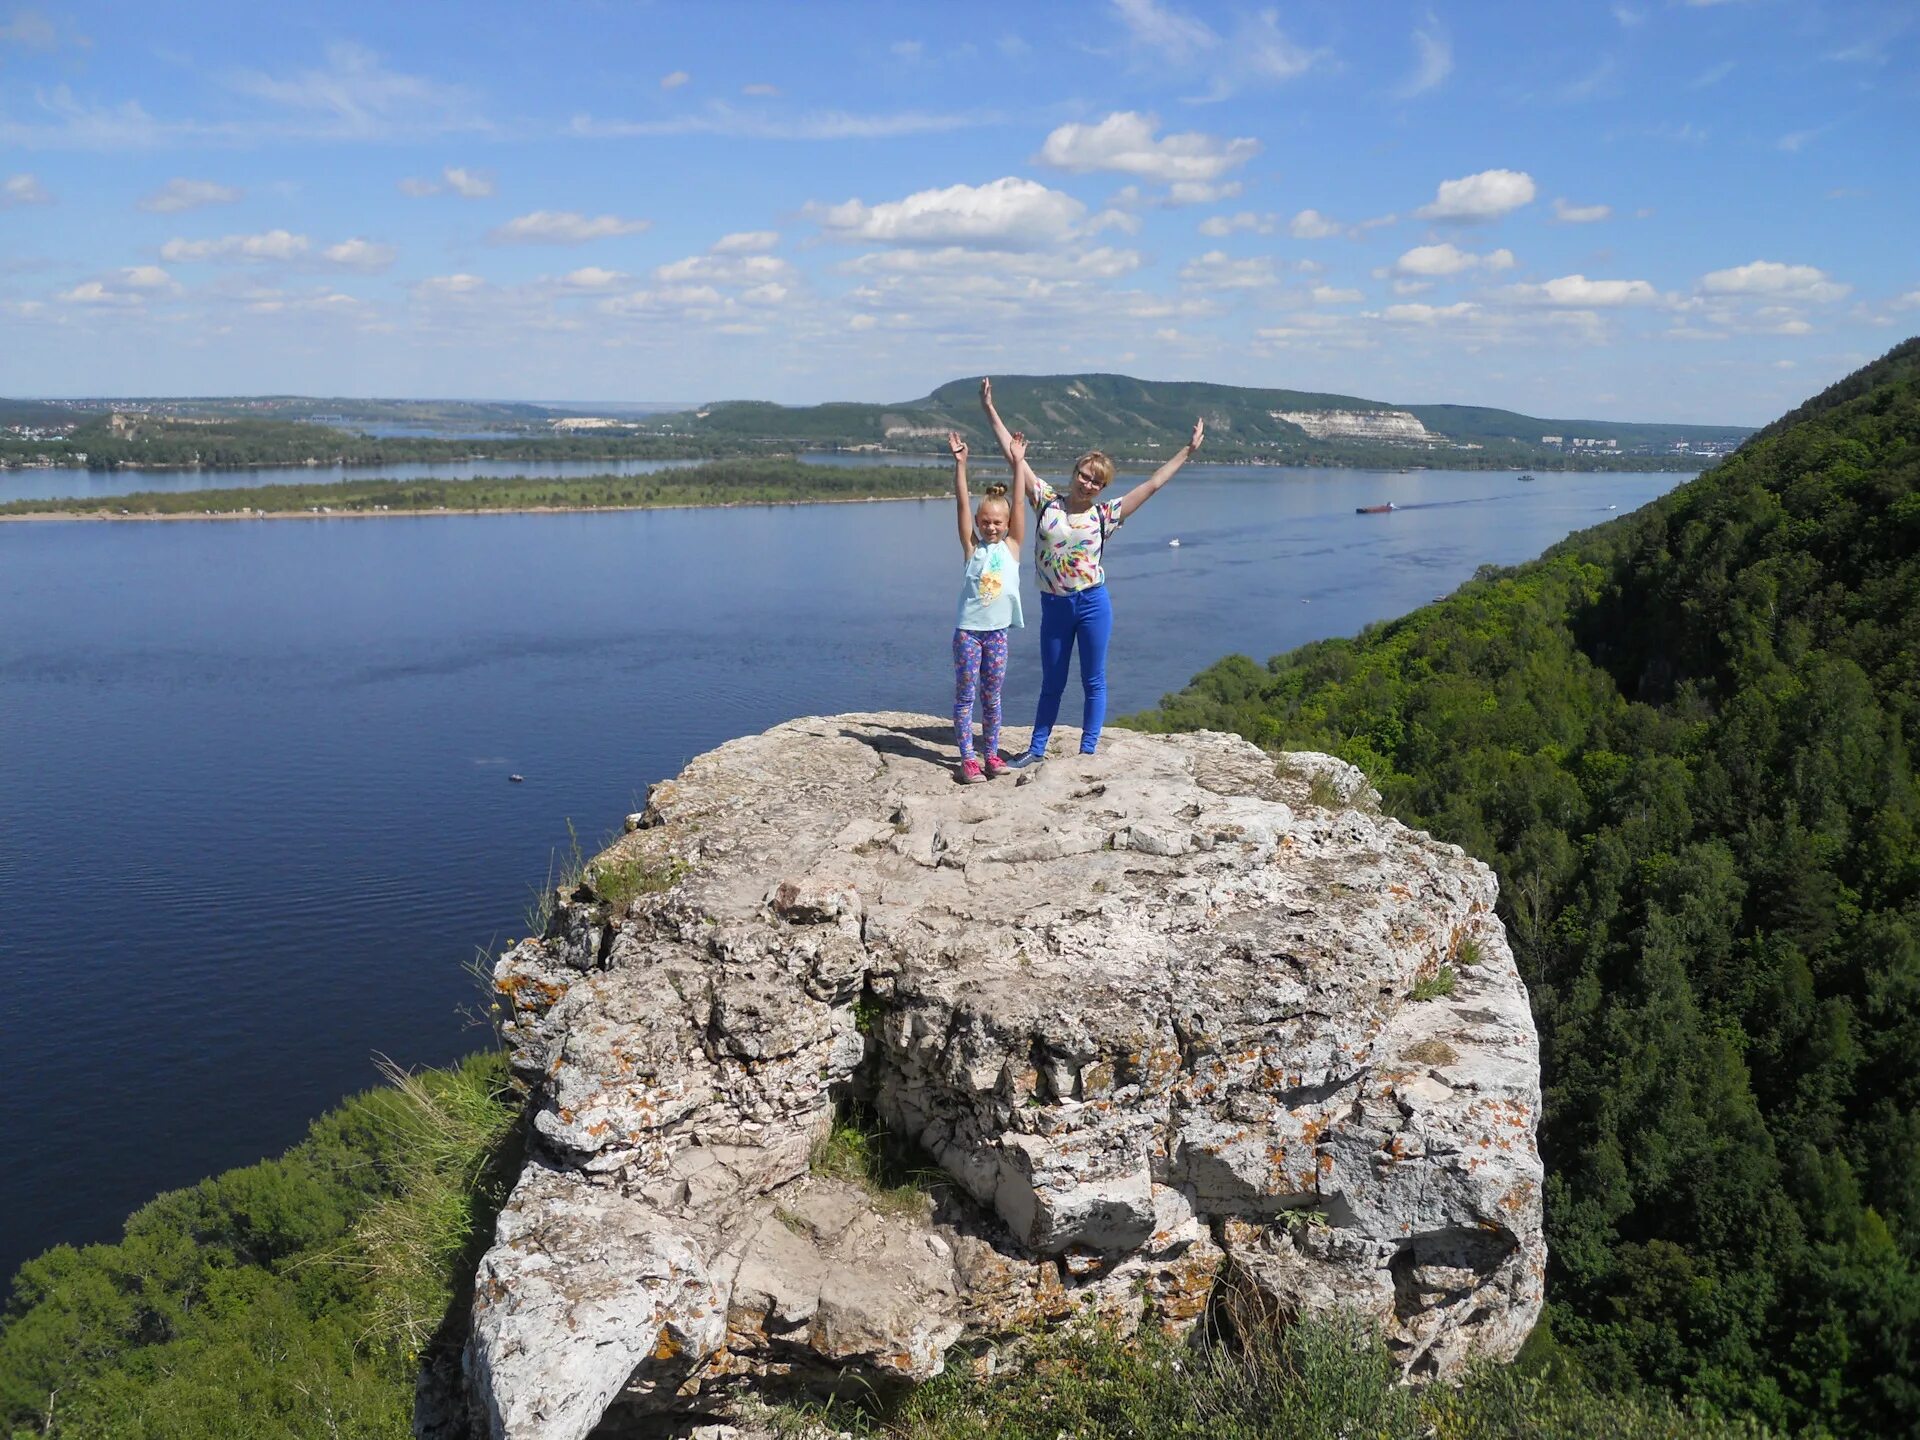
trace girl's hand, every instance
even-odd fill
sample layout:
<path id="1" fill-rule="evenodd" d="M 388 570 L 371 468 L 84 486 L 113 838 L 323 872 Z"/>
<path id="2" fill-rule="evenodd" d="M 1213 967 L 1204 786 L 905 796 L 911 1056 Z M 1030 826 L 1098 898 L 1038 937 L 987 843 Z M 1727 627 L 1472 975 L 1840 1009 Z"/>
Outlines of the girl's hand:
<path id="1" fill-rule="evenodd" d="M 956 461 L 964 462 L 968 458 L 969 450 L 966 440 L 956 432 L 949 431 L 948 438 L 951 454 Z"/>
<path id="2" fill-rule="evenodd" d="M 1195 453 L 1201 448 L 1205 435 L 1205 424 L 1204 417 L 1196 419 L 1188 447 L 1190 453 Z"/>
<path id="3" fill-rule="evenodd" d="M 1008 458 L 1018 472 L 1019 467 L 1025 460 L 1027 449 L 1027 444 L 1023 432 L 1012 432 L 1008 446 Z"/>

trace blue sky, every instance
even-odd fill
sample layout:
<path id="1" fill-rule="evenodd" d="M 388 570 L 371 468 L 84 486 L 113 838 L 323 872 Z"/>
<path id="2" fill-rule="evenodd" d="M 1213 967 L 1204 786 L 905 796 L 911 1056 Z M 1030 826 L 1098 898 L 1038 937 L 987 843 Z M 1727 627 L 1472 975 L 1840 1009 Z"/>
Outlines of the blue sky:
<path id="1" fill-rule="evenodd" d="M 1920 10 L 1909 0 L 1228 6 L 1145 0 L 1000 5 L 645 3 L 19 6 L 0 3 L 0 395 L 299 393 L 605 400 L 908 399 L 959 375 L 1084 370 L 1500 405 L 1544 415 L 1760 423 L 1920 328 Z"/>

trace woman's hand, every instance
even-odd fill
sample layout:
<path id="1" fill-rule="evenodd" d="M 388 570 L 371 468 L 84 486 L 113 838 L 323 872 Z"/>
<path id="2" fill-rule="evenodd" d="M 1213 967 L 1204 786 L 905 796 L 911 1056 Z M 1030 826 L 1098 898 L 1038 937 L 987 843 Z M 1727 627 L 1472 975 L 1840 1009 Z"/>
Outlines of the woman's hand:
<path id="1" fill-rule="evenodd" d="M 1018 475 L 1020 466 L 1024 464 L 1027 452 L 1027 444 L 1023 432 L 1013 432 L 1010 436 L 1007 448 L 1007 457 Z"/>
<path id="2" fill-rule="evenodd" d="M 1189 453 L 1197 453 L 1203 443 L 1205 435 L 1205 424 L 1204 417 L 1196 419 L 1188 446 Z"/>
<path id="3" fill-rule="evenodd" d="M 969 454 L 969 448 L 964 438 L 956 432 L 949 431 L 948 435 L 949 447 L 953 458 L 958 462 L 965 462 Z"/>
<path id="4" fill-rule="evenodd" d="M 993 404 L 990 378 L 983 377 L 980 383 L 980 399 L 984 410 L 991 414 L 993 410 Z"/>

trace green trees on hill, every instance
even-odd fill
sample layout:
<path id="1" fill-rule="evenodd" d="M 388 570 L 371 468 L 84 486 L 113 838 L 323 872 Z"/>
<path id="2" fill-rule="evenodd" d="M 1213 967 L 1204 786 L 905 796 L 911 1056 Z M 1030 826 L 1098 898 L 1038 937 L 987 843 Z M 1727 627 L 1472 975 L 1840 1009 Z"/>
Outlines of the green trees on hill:
<path id="1" fill-rule="evenodd" d="M 1240 656 L 1221 662 L 1139 722 L 1151 728 L 1231 727 L 1265 744 L 1329 749 L 1367 767 L 1395 812 L 1491 862 L 1543 1035 L 1552 1335 L 1604 1384 L 1658 1386 L 1775 1423 L 1859 1435 L 1920 1434 L 1920 808 L 1909 738 L 1920 729 L 1920 341 L 1912 341 L 1801 409 L 1722 466 L 1634 515 L 1571 538 L 1531 565 L 1479 578 L 1446 601 L 1356 638 L 1315 644 L 1258 666 Z"/>

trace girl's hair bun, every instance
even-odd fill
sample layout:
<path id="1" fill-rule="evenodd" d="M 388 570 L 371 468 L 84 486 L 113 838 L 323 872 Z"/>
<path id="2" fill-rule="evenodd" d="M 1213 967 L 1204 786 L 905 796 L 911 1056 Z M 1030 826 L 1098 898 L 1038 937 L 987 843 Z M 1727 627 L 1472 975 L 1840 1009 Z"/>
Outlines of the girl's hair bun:
<path id="1" fill-rule="evenodd" d="M 988 486 L 983 493 L 983 499 L 1004 499 L 1011 493 L 1008 484 L 998 482 Z"/>

